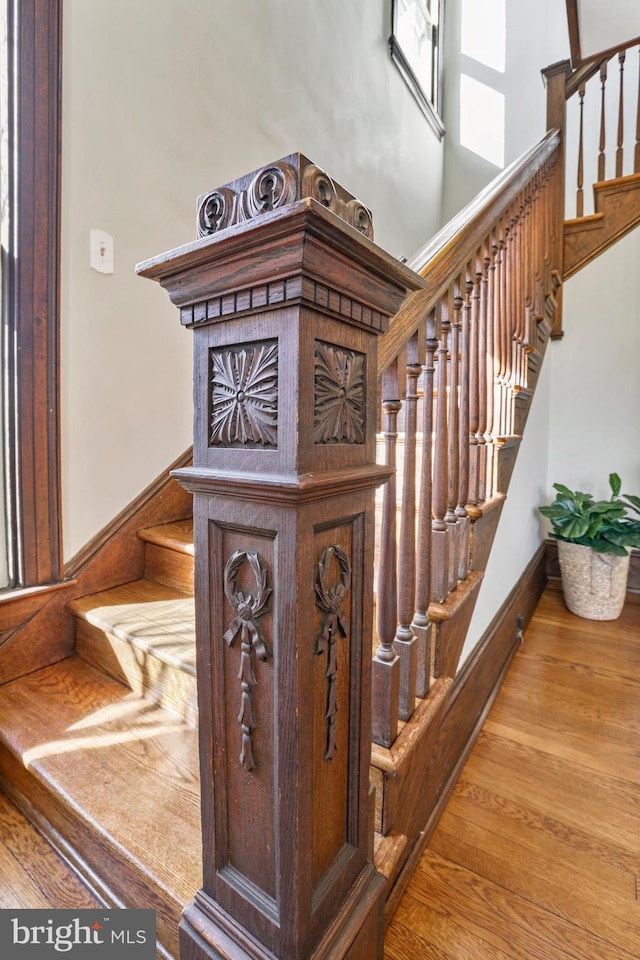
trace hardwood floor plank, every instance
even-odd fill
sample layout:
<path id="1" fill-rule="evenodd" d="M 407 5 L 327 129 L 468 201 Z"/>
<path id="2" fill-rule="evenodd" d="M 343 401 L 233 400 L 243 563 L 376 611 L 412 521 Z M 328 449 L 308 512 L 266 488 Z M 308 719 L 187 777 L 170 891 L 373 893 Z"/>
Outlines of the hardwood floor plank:
<path id="1" fill-rule="evenodd" d="M 585 883 L 579 884 L 575 873 L 565 865 L 534 854 L 521 844 L 503 840 L 499 836 L 451 815 L 445 811 L 430 842 L 430 848 L 491 881 L 525 897 L 542 908 L 589 932 L 594 936 L 600 936 L 635 958 L 640 954 L 640 906 L 638 902 L 622 901 L 598 881 L 593 888 Z"/>
<path id="2" fill-rule="evenodd" d="M 634 855 L 616 845 L 603 842 L 587 832 L 567 825 L 561 821 L 510 800 L 492 790 L 480 787 L 463 778 L 458 783 L 448 805 L 448 812 L 469 822 L 477 824 L 507 840 L 516 840 L 534 851 L 558 859 L 587 880 L 595 873 L 619 896 L 632 901 L 636 899 L 636 875 L 640 867 L 640 855 Z"/>
<path id="3" fill-rule="evenodd" d="M 435 947 L 444 958 L 464 958 L 470 960 L 529 960 L 512 950 L 508 942 L 503 938 L 500 949 L 495 942 L 489 943 L 475 932 L 468 929 L 461 918 L 450 910 L 441 912 L 409 895 L 404 897 L 398 911 L 398 921 L 402 926 L 424 942 L 425 916 L 428 921 L 428 942 L 431 947 Z M 413 957 L 420 957 L 422 953 L 414 953 Z"/>
<path id="4" fill-rule="evenodd" d="M 500 956 L 526 960 L 638 960 L 640 948 L 640 597 L 630 597 L 618 622 L 585 621 L 567 612 L 557 587 L 546 588 L 525 637 L 447 805 L 388 929 L 386 960 L 427 956 L 421 945 L 430 943 L 453 960 L 483 960 Z"/>
<path id="5" fill-rule="evenodd" d="M 629 955 L 597 936 L 593 936 L 553 913 L 541 908 L 527 899 L 478 875 L 428 848 L 409 887 L 409 894 L 433 908 L 452 911 L 458 922 L 480 930 L 485 940 L 498 942 L 509 941 L 511 952 L 520 951 L 526 960 L 564 960 L 567 956 L 575 960 L 628 960 Z"/>
<path id="6" fill-rule="evenodd" d="M 99 906 L 98 902 L 79 880 L 70 868 L 3 793 L 0 793 L 0 854 L 6 853 L 0 866 L 0 907 L 5 908 L 52 906 L 59 909 L 92 908 Z"/>

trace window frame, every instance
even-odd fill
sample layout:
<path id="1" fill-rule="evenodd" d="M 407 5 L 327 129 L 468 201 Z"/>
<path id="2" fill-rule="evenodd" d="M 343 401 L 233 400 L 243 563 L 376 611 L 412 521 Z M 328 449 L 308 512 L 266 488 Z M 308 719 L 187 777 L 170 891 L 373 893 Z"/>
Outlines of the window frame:
<path id="1" fill-rule="evenodd" d="M 62 0 L 8 0 L 9 48 L 13 109 L 9 115 L 10 193 L 11 217 L 6 275 L 7 297 L 3 296 L 3 331 L 6 354 L 4 358 L 10 386 L 5 392 L 5 423 L 7 526 L 11 588 L 40 586 L 57 582 L 61 574 L 61 535 L 59 413 L 59 347 L 61 64 Z"/>
<path id="2" fill-rule="evenodd" d="M 408 87 L 414 96 L 421 110 L 439 139 L 444 136 L 445 128 L 440 115 L 441 109 L 442 45 L 444 0 L 430 0 L 438 5 L 438 20 L 435 40 L 431 40 L 431 70 L 434 93 L 433 98 L 429 97 L 412 67 L 407 54 L 398 38 L 398 21 L 400 0 L 392 0 L 391 11 L 391 34 L 389 38 L 389 48 L 391 57 Z M 414 0 L 421 6 L 425 5 L 426 0 Z"/>

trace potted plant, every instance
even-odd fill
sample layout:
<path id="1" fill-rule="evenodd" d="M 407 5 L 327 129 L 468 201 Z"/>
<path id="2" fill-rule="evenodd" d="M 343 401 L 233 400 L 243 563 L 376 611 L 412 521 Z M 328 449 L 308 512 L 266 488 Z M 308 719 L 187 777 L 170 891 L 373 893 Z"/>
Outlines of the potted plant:
<path id="1" fill-rule="evenodd" d="M 553 484 L 557 497 L 551 505 L 539 507 L 540 512 L 551 521 L 554 536 L 558 541 L 558 551 L 565 602 L 570 611 L 584 618 L 598 620 L 614 620 L 620 615 L 625 598 L 629 565 L 629 548 L 640 548 L 640 521 L 629 515 L 629 510 L 640 514 L 640 498 L 626 494 L 620 496 L 621 480 L 617 474 L 613 473 L 608 477 L 612 496 L 609 500 L 594 500 L 593 495 L 571 490 L 560 483 Z"/>

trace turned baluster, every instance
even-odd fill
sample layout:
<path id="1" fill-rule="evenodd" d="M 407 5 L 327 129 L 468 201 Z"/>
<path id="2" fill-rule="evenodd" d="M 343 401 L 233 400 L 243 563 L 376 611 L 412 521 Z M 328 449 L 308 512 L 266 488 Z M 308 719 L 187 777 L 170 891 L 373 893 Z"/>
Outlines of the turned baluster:
<path id="1" fill-rule="evenodd" d="M 432 551 L 432 596 L 438 602 L 445 602 L 448 590 L 449 543 L 445 518 L 447 507 L 448 485 L 448 434 L 447 411 L 447 369 L 448 335 L 450 330 L 448 296 L 446 293 L 439 303 L 436 311 L 438 338 L 438 346 L 436 354 L 436 405 L 434 451 Z"/>
<path id="2" fill-rule="evenodd" d="M 503 240 L 504 248 L 502 254 L 501 289 L 502 336 L 503 346 L 503 378 L 504 392 L 502 430 L 503 434 L 509 434 L 511 430 L 511 407 L 514 350 L 514 321 L 511 300 L 513 274 L 511 268 L 511 262 L 513 254 L 513 221 L 506 220 L 504 228 Z"/>
<path id="3" fill-rule="evenodd" d="M 486 431 L 487 453 L 486 489 L 486 499 L 490 499 L 495 492 L 494 471 L 497 406 L 498 400 L 496 379 L 498 346 L 497 341 L 496 304 L 496 259 L 497 247 L 490 238 L 485 245 L 484 262 L 484 280 L 482 286 L 482 303 L 486 315 L 487 345 L 486 365 L 487 369 L 487 426 Z"/>
<path id="4" fill-rule="evenodd" d="M 470 419 L 470 300 L 474 285 L 471 275 L 471 264 L 467 268 L 463 307 L 460 316 L 460 389 L 459 412 L 459 468 L 457 502 L 455 511 L 458 527 L 457 580 L 462 581 L 466 579 L 469 568 L 469 520 L 467 506 L 469 499 L 470 477 L 470 447 L 472 440 L 476 441 L 475 446 L 477 450 L 477 431 L 471 434 Z"/>
<path id="5" fill-rule="evenodd" d="M 372 663 L 372 737 L 375 743 L 388 747 L 393 743 L 397 734 L 399 695 L 400 661 L 394 646 L 396 632 L 397 588 L 396 503 L 396 462 L 397 420 L 401 405 L 398 378 L 398 359 L 382 374 L 381 387 L 383 418 L 383 430 L 385 441 L 385 463 L 393 472 L 383 488 L 376 604 L 376 622 L 379 645 Z"/>
<path id="6" fill-rule="evenodd" d="M 480 419 L 480 411 L 479 370 L 482 359 L 479 350 L 478 320 L 479 316 L 479 300 L 480 290 L 476 286 L 467 301 L 466 308 L 468 316 L 469 359 L 469 435 L 470 477 L 468 501 L 469 506 L 476 506 L 480 498 L 480 485 L 478 451 L 478 434 Z"/>
<path id="7" fill-rule="evenodd" d="M 583 217 L 584 213 L 584 194 L 583 190 L 584 172 L 584 99 L 586 88 L 584 83 L 579 86 L 579 134 L 578 157 L 577 186 L 576 209 L 576 217 Z"/>
<path id="8" fill-rule="evenodd" d="M 449 403 L 448 426 L 448 468 L 447 511 L 445 517 L 448 527 L 449 549 L 449 570 L 448 589 L 450 593 L 457 586 L 459 538 L 458 522 L 456 512 L 459 490 L 459 443 L 460 429 L 458 400 L 459 378 L 459 361 L 461 314 L 464 302 L 461 295 L 460 279 L 458 276 L 454 282 L 453 309 L 451 316 L 450 337 L 449 390 L 448 397 Z"/>
<path id="9" fill-rule="evenodd" d="M 404 461 L 398 568 L 397 626 L 394 645 L 400 661 L 399 717 L 407 721 L 415 710 L 417 651 L 416 639 L 411 624 L 415 609 L 416 557 L 416 470 L 418 383 L 424 351 L 424 327 L 419 335 L 415 335 L 407 346 Z"/>
<path id="10" fill-rule="evenodd" d="M 501 234 L 499 244 L 499 252 L 496 272 L 499 285 L 498 290 L 498 309 L 500 332 L 500 372 L 501 396 L 500 419 L 500 434 L 504 435 L 507 431 L 507 371 L 509 363 L 509 345 L 507 331 L 506 302 L 507 249 L 506 236 L 508 228 L 504 221 L 501 225 Z"/>
<path id="11" fill-rule="evenodd" d="M 637 114 L 636 127 L 636 141 L 634 157 L 634 172 L 640 172 L 640 63 L 639 61 L 638 78 Z M 640 55 L 640 47 L 639 49 L 639 57 Z"/>
<path id="12" fill-rule="evenodd" d="M 616 178 L 623 177 L 623 152 L 624 130 L 624 66 L 626 54 L 624 50 L 619 52 L 619 99 L 617 142 L 616 161 Z"/>
<path id="13" fill-rule="evenodd" d="M 477 335 L 478 349 L 476 366 L 478 382 L 478 415 L 475 433 L 476 444 L 477 474 L 477 483 L 474 483 L 476 502 L 482 502 L 486 501 L 486 475 L 487 469 L 486 460 L 487 456 L 486 437 L 488 418 L 489 392 L 487 388 L 487 353 L 489 349 L 487 335 L 486 298 L 483 303 L 482 288 L 485 282 L 482 270 L 484 266 L 480 250 L 476 258 L 476 272 L 474 278 L 470 277 L 472 282 L 471 299 L 475 298 L 475 309 L 477 313 Z M 471 423 L 470 430 L 474 430 Z"/>
<path id="14" fill-rule="evenodd" d="M 428 616 L 428 609 L 431 598 L 432 536 L 432 495 L 433 431 L 435 352 L 437 347 L 435 311 L 432 311 L 427 321 L 426 336 L 426 353 L 423 375 L 422 457 L 420 471 L 420 495 L 418 515 L 418 532 L 415 611 L 412 624 L 417 640 L 416 696 L 423 698 L 428 694 L 433 673 L 433 627 Z"/>
<path id="15" fill-rule="evenodd" d="M 606 135 L 605 112 L 606 87 L 607 71 L 607 62 L 605 61 L 601 66 L 600 70 L 601 92 L 601 105 L 600 128 L 598 167 L 598 181 L 605 181 L 605 157 Z"/>

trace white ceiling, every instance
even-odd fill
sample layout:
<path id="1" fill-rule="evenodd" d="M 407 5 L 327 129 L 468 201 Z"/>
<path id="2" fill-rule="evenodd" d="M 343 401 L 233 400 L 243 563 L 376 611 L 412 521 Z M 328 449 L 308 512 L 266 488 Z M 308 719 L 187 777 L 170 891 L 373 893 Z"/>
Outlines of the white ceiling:
<path id="1" fill-rule="evenodd" d="M 579 22 L 581 57 L 586 61 L 596 54 L 616 47 L 640 36 L 640 0 L 577 0 Z"/>

